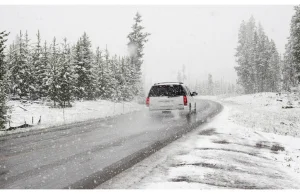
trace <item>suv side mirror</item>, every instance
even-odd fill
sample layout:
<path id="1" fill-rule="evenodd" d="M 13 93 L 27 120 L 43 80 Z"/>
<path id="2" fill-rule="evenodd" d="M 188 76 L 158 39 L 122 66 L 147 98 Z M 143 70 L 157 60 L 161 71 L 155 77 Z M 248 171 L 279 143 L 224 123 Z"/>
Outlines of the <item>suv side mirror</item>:
<path id="1" fill-rule="evenodd" d="M 197 96 L 199 94 L 196 92 L 192 92 L 192 96 Z"/>

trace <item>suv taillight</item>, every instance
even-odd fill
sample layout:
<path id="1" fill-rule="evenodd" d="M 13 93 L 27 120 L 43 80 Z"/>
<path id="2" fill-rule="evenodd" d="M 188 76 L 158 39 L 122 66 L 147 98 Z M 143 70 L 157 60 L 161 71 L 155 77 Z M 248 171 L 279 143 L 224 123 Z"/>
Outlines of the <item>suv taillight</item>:
<path id="1" fill-rule="evenodd" d="M 185 106 L 187 106 L 187 96 L 183 96 L 184 107 Z"/>
<path id="2" fill-rule="evenodd" d="M 150 98 L 148 96 L 146 99 L 146 106 L 149 107 L 150 103 Z"/>

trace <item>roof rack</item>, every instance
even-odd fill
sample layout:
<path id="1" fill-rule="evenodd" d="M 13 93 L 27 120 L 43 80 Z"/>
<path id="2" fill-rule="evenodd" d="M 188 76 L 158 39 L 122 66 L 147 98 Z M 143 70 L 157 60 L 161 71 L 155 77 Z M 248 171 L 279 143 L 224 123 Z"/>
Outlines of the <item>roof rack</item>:
<path id="1" fill-rule="evenodd" d="M 171 83 L 180 84 L 184 84 L 181 82 L 161 82 L 153 84 L 156 85 L 167 83 Z"/>

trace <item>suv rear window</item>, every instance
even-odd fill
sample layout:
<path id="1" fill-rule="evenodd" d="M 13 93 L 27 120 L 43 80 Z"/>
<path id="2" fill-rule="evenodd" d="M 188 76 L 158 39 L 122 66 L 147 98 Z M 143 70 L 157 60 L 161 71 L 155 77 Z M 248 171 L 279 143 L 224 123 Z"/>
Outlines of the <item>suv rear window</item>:
<path id="1" fill-rule="evenodd" d="M 159 85 L 155 86 L 152 86 L 149 93 L 149 97 L 154 97 L 167 96 L 169 97 L 182 96 L 186 95 L 186 93 L 182 86 L 180 85 Z"/>

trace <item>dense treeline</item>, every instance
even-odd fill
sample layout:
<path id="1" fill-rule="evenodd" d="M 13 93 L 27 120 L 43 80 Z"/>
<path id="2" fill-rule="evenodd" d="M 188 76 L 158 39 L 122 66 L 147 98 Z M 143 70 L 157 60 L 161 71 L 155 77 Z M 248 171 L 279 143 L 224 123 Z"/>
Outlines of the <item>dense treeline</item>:
<path id="1" fill-rule="evenodd" d="M 133 96 L 131 93 L 127 96 L 120 92 L 117 88 L 127 76 L 126 71 L 121 71 L 121 68 L 125 68 L 133 74 L 137 73 L 134 68 L 130 68 L 132 64 L 129 62 L 128 57 L 122 57 L 110 56 L 108 50 L 100 51 L 98 47 L 94 54 L 88 35 L 85 33 L 81 36 L 75 45 L 70 45 L 66 38 L 61 42 L 58 42 L 54 36 L 52 43 L 44 42 L 43 47 L 41 44 L 40 32 L 37 33 L 37 39 L 36 43 L 32 43 L 28 38 L 27 32 L 24 36 L 21 31 L 16 40 L 9 48 L 7 55 L 7 61 L 9 74 L 9 93 L 24 99 L 34 100 L 44 98 L 52 99 L 55 105 L 65 106 L 70 104 L 73 99 L 83 99 L 92 100 L 98 98 L 120 100 L 121 98 L 125 100 L 131 100 Z"/>
<path id="2" fill-rule="evenodd" d="M 292 17 L 290 25 L 290 36 L 288 37 L 288 41 L 285 48 L 285 52 L 282 59 L 277 50 L 274 41 L 269 39 L 265 34 L 260 24 L 257 28 L 253 17 L 252 16 L 248 22 L 243 21 L 240 27 L 238 44 L 236 56 L 238 65 L 236 69 L 238 76 L 238 82 L 244 89 L 244 93 L 266 92 L 289 91 L 298 87 L 299 89 L 300 77 L 300 6 L 295 6 L 295 13 Z"/>
<path id="3" fill-rule="evenodd" d="M 150 34 L 140 31 L 144 28 L 140 25 L 141 17 L 138 13 L 134 19 L 133 31 L 128 35 L 130 48 L 130 55 L 121 57 L 115 55 L 111 55 L 107 49 L 103 51 L 98 48 L 94 51 L 92 48 L 92 44 L 87 34 L 84 32 L 75 45 L 71 45 L 66 38 L 59 42 L 54 36 L 52 42 L 42 42 L 40 32 L 37 32 L 35 41 L 29 40 L 27 32 L 20 32 L 13 44 L 9 46 L 6 59 L 9 73 L 9 94 L 32 100 L 44 98 L 48 98 L 52 100 L 56 106 L 71 106 L 70 102 L 75 99 L 85 99 L 89 100 L 98 99 L 109 99 L 117 101 L 123 100 L 126 101 L 132 100 L 140 90 L 141 83 L 140 82 L 141 68 L 144 44 L 147 40 L 146 37 Z M 136 49 L 132 51 L 132 45 Z"/>
<path id="4" fill-rule="evenodd" d="M 268 38 L 260 24 L 257 26 L 253 17 L 251 17 L 248 22 L 243 21 L 241 24 L 238 36 L 238 45 L 236 49 L 236 57 L 238 66 L 235 69 L 237 73 L 238 77 L 238 82 L 243 88 L 246 94 L 252 93 L 263 92 L 276 92 L 281 90 L 281 60 L 275 44 L 273 40 Z"/>
<path id="5" fill-rule="evenodd" d="M 54 107 L 70 107 L 73 100 L 83 100 L 106 99 L 117 101 L 132 101 L 135 97 L 143 95 L 141 76 L 141 69 L 143 54 L 144 43 L 148 41 L 147 37 L 151 34 L 143 32 L 144 28 L 141 24 L 141 16 L 138 12 L 135 17 L 131 32 L 127 35 L 129 52 L 128 56 L 121 56 L 111 55 L 107 48 L 101 51 L 98 46 L 95 51 L 92 48 L 92 44 L 88 35 L 84 32 L 75 44 L 71 44 L 65 37 L 63 40 L 58 40 L 54 37 L 52 42 L 42 41 L 41 34 L 38 30 L 35 40 L 30 40 L 27 32 L 20 31 L 13 43 L 4 51 L 5 46 L 4 44 L 7 33 L 3 32 L 0 33 L 0 68 L 1 66 L 0 79 L 0 128 L 4 127 L 7 108 L 5 104 L 8 96 L 12 99 L 37 100 L 45 100 L 50 99 L 53 103 Z"/>

